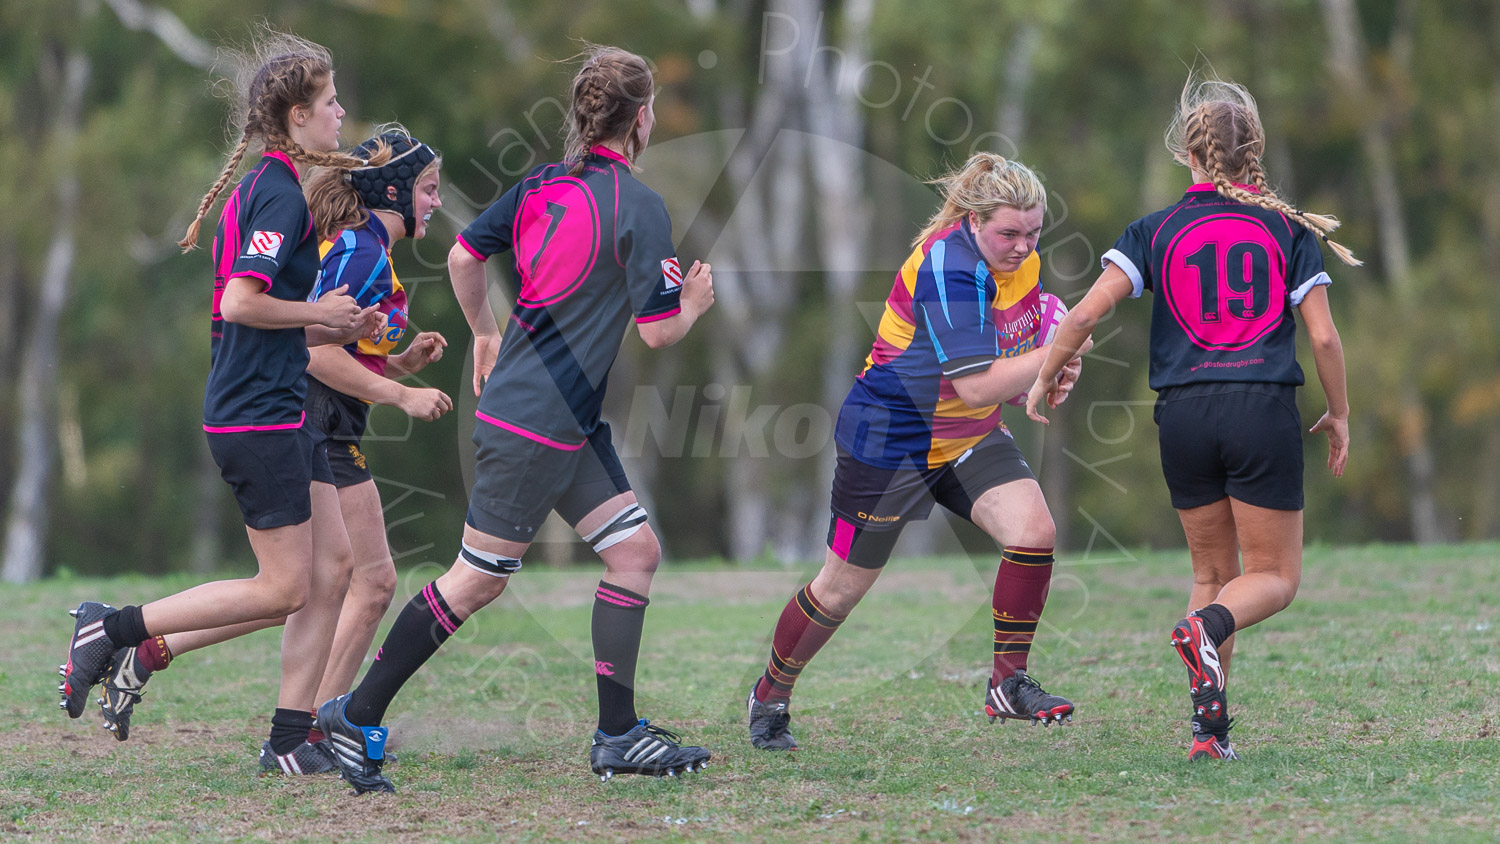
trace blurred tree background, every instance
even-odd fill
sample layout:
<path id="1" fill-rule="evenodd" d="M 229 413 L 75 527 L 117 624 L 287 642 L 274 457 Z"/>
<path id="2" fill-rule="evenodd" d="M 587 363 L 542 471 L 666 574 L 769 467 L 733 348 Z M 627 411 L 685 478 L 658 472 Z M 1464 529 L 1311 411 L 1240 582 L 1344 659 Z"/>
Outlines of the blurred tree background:
<path id="1" fill-rule="evenodd" d="M 376 123 L 396 118 L 444 152 L 444 207 L 425 242 L 399 244 L 393 260 L 413 296 L 412 325 L 447 335 L 450 354 L 422 377 L 458 399 L 458 410 L 436 423 L 410 423 L 393 408 L 376 409 L 367 448 L 382 489 L 398 564 L 449 561 L 467 503 L 474 399 L 467 386 L 467 330 L 447 286 L 443 259 L 454 235 L 532 165 L 559 157 L 567 84 L 584 41 L 620 45 L 649 57 L 658 73 L 657 126 L 640 175 L 669 201 L 683 258 L 714 263 L 719 304 L 686 342 L 660 353 L 629 337 L 614 372 L 606 416 L 673 557 L 819 559 L 833 452 L 828 423 L 869 346 L 873 322 L 911 237 L 937 200 L 924 182 L 982 149 L 1021 159 L 1043 174 L 1050 197 L 1042 283 L 1072 302 L 1093 282 L 1101 255 L 1131 219 L 1173 201 L 1189 181 L 1160 140 L 1191 65 L 1246 84 L 1262 105 L 1271 179 L 1296 205 L 1343 218 L 1342 240 L 1368 262 L 1358 270 L 1330 261 L 1334 307 L 1349 358 L 1353 446 L 1348 475 L 1337 482 L 1324 470 L 1325 440 L 1308 438 L 1308 539 L 1323 542 L 1438 541 L 1500 537 L 1500 351 L 1492 272 L 1500 258 L 1500 8 L 1487 0 L 1422 3 L 1411 0 L 1059 0 L 1045 4 L 967 0 L 621 0 L 605 3 L 504 0 L 9 0 L 0 7 L 0 394 L 0 512 L 4 512 L 4 577 L 239 568 L 253 564 L 236 508 L 208 455 L 200 426 L 212 279 L 205 251 L 181 256 L 173 244 L 222 161 L 226 107 L 211 91 L 213 49 L 245 39 L 257 19 L 317 41 L 334 52 L 349 145 Z M 1080 387 L 1044 434 L 1010 408 L 1005 415 L 1039 470 L 1069 553 L 1182 543 L 1160 476 L 1145 365 L 1149 304 L 1130 301 L 1103 325 Z M 910 552 L 939 550 L 954 540 L 938 520 L 904 540 Z M 585 554 L 554 527 L 535 557 L 560 563 Z M 1300 400 L 1309 425 L 1324 409 L 1315 376 Z M 508 260 L 490 262 L 496 302 L 510 289 Z"/>

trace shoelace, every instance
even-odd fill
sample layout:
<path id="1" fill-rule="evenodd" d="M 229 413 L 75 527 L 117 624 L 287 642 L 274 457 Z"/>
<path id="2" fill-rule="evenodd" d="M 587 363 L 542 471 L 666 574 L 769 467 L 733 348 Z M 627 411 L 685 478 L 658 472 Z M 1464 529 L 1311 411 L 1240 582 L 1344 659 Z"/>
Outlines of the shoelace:
<path id="1" fill-rule="evenodd" d="M 680 735 L 668 729 L 652 724 L 648 721 L 643 721 L 642 725 L 647 733 L 652 735 L 664 741 L 672 746 L 680 746 L 681 739 Z"/>

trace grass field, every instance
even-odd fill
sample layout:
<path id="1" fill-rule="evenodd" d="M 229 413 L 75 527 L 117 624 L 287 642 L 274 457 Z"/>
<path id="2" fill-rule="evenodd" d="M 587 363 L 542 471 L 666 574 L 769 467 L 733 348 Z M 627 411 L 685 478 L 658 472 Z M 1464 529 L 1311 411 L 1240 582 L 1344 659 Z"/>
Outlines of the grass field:
<path id="1" fill-rule="evenodd" d="M 1302 593 L 1290 610 L 1240 636 L 1230 691 L 1241 763 L 1187 764 L 1185 672 L 1165 640 L 1185 601 L 1189 564 L 1181 552 L 1063 561 L 1030 666 L 1047 687 L 1079 703 L 1076 721 L 1061 728 L 990 724 L 978 714 L 989 657 L 989 560 L 900 560 L 804 675 L 793 710 L 793 729 L 804 749 L 790 755 L 753 751 L 745 738 L 743 695 L 763 666 L 772 622 L 807 571 L 673 567 L 659 575 L 647 621 L 640 711 L 715 751 L 708 772 L 675 781 L 623 776 L 603 785 L 587 771 L 587 738 L 594 717 L 587 620 L 596 570 L 525 571 L 502 600 L 473 619 L 408 686 L 391 711 L 397 795 L 359 798 L 334 777 L 261 777 L 255 760 L 275 700 L 279 633 L 270 630 L 183 658 L 151 681 L 127 743 L 113 742 L 93 713 L 71 723 L 57 707 L 56 674 L 72 624 L 65 610 L 84 598 L 137 603 L 190 584 L 186 579 L 57 580 L 7 589 L 0 634 L 0 840 L 310 840 L 701 841 L 1298 840 L 1493 841 L 1500 832 L 1500 646 L 1500 545 L 1309 549 Z M 398 605 L 433 574 L 427 571 L 403 576 Z"/>

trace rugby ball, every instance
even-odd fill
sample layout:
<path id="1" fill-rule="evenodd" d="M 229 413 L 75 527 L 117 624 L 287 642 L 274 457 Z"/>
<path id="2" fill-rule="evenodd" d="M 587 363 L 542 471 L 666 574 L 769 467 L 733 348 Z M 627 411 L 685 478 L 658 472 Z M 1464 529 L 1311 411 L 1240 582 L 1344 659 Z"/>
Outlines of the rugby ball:
<path id="1" fill-rule="evenodd" d="M 1037 323 L 1036 338 L 1036 348 L 1052 343 L 1058 329 L 1069 311 L 1059 297 L 1044 292 L 1039 295 L 1039 306 L 1040 312 Z M 1013 406 L 1025 406 L 1028 394 L 1024 392 L 1006 402 Z"/>

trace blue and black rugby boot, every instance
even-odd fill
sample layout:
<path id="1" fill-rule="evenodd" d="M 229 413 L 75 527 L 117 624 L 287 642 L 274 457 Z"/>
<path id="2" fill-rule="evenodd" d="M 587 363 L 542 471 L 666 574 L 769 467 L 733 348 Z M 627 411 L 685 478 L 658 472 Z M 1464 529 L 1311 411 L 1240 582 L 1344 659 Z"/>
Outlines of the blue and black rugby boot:
<path id="1" fill-rule="evenodd" d="M 984 711 L 992 724 L 998 719 L 1026 720 L 1047 725 L 1071 720 L 1075 708 L 1073 703 L 1065 698 L 1048 693 L 1024 669 L 1019 669 L 1009 677 L 1004 678 L 997 687 L 988 679 L 985 698 Z"/>
<path id="2" fill-rule="evenodd" d="M 358 795 L 372 792 L 395 793 L 393 783 L 381 774 L 388 729 L 382 726 L 368 727 L 354 726 L 344 716 L 351 694 L 346 694 L 322 703 L 317 712 L 316 726 L 329 740 L 333 749 L 333 758 L 339 770 L 340 776 L 354 788 Z"/>
<path id="3" fill-rule="evenodd" d="M 103 619 L 116 611 L 111 605 L 86 600 L 69 613 L 76 618 L 75 628 L 69 647 L 67 664 L 59 666 L 59 673 L 64 679 L 57 689 L 61 695 L 60 708 L 66 710 L 70 718 L 79 718 L 86 707 L 90 690 L 105 678 L 116 649 L 103 628 Z"/>
<path id="4" fill-rule="evenodd" d="M 619 736 L 609 736 L 598 730 L 594 732 L 590 754 L 591 770 L 606 782 L 616 774 L 640 774 L 661 777 L 702 770 L 711 757 L 711 752 L 702 747 L 682 746 L 679 735 L 642 719 L 634 728 Z"/>

